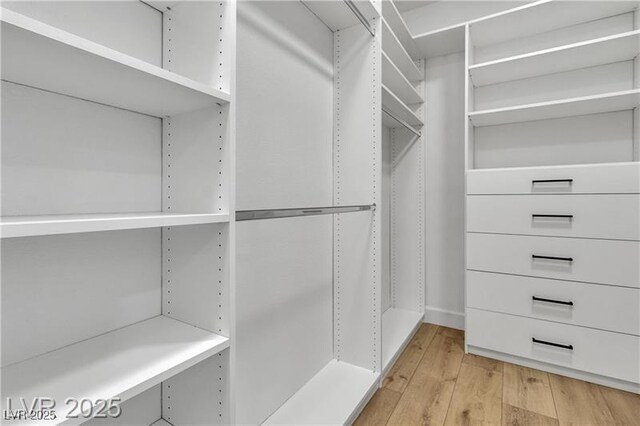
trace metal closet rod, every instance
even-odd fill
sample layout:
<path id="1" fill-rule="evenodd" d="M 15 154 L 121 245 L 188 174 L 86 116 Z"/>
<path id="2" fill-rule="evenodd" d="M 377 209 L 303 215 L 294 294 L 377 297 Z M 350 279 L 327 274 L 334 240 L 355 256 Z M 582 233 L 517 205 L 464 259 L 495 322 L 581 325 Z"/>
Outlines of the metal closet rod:
<path id="1" fill-rule="evenodd" d="M 290 208 L 276 209 L 248 210 L 236 211 L 236 221 L 256 220 L 281 218 L 303 216 L 308 216 L 343 213 L 366 211 L 375 210 L 376 204 L 370 205 L 335 206 L 327 207 Z"/>
<path id="2" fill-rule="evenodd" d="M 416 135 L 416 136 L 421 137 L 421 132 L 417 130 L 412 126 L 389 111 L 383 107 L 381 110 L 391 118 L 396 121 L 404 127 Z"/>
<path id="3" fill-rule="evenodd" d="M 352 0 L 344 0 L 345 3 L 354 14 L 360 21 L 367 30 L 372 36 L 375 36 L 375 32 L 366 18 L 361 12 L 358 7 L 354 4 Z"/>

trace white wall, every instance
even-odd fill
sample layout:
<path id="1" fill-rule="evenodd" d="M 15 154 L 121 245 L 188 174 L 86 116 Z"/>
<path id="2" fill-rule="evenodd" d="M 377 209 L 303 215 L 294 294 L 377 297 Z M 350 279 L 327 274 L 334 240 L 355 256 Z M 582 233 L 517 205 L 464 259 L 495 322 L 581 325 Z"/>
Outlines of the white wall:
<path id="1" fill-rule="evenodd" d="M 464 166 L 464 53 L 457 53 L 430 59 L 426 63 L 426 138 L 427 142 L 426 169 L 426 313 L 425 321 L 460 328 L 464 326 Z"/>

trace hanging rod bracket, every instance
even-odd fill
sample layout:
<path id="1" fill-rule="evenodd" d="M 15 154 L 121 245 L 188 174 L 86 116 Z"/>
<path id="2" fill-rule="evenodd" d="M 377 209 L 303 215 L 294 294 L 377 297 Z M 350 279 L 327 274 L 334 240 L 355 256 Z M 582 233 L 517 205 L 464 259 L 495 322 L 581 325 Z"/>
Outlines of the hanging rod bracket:
<path id="1" fill-rule="evenodd" d="M 375 37 L 375 32 L 367 19 L 352 0 L 344 0 L 345 3 L 367 30 L 371 35 Z"/>
<path id="2" fill-rule="evenodd" d="M 334 206 L 328 207 L 317 207 L 295 208 L 272 209 L 252 210 L 246 210 L 236 211 L 236 221 L 271 219 L 291 217 L 308 216 L 345 213 L 367 211 L 374 211 L 377 205 L 373 204 L 371 205 Z"/>

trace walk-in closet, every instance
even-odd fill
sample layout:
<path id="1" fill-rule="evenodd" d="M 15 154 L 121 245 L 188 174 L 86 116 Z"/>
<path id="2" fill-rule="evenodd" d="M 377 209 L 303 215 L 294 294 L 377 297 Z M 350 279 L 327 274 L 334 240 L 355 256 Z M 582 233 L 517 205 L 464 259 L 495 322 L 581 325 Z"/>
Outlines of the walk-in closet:
<path id="1" fill-rule="evenodd" d="M 0 216 L 1 422 L 8 425 L 110 425 L 133 426 L 248 425 L 437 425 L 640 424 L 640 1 L 277 0 L 1 0 Z"/>

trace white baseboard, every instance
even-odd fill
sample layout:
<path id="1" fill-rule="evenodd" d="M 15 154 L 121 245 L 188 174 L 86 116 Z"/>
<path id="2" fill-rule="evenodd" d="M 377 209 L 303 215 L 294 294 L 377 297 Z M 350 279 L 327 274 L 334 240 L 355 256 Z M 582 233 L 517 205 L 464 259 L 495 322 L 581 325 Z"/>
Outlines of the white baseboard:
<path id="1" fill-rule="evenodd" d="M 465 320 L 464 312 L 457 312 L 451 311 L 429 306 L 426 306 L 425 311 L 425 316 L 423 321 L 430 323 L 460 330 L 464 330 Z"/>

